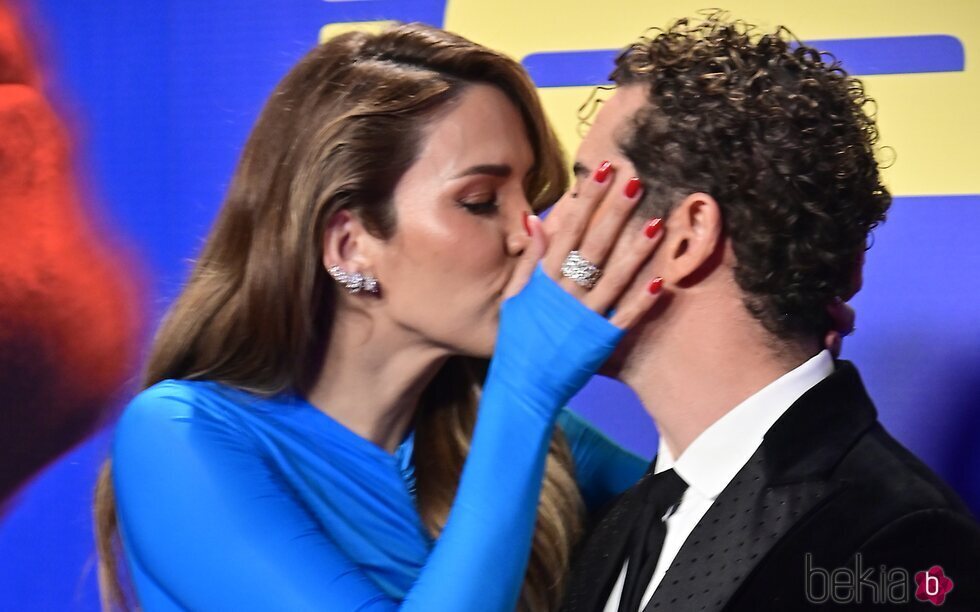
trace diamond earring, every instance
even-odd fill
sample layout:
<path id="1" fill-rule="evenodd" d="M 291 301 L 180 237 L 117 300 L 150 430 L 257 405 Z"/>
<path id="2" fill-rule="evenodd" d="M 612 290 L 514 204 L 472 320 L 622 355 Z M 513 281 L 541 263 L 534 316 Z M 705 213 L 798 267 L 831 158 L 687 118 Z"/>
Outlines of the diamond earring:
<path id="1" fill-rule="evenodd" d="M 350 294 L 356 294 L 362 291 L 374 294 L 378 294 L 378 281 L 375 277 L 368 275 L 364 275 L 359 272 L 349 273 L 335 265 L 328 268 L 328 273 L 339 283 L 345 287 Z"/>

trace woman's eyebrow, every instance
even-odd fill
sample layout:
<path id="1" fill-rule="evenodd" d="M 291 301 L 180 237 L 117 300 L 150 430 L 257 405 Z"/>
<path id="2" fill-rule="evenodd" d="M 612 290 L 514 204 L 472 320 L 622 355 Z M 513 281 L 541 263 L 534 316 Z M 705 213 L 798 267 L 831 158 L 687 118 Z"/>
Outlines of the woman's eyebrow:
<path id="1" fill-rule="evenodd" d="M 466 176 L 481 174 L 489 175 L 502 178 L 506 178 L 510 176 L 513 170 L 508 164 L 480 164 L 469 167 L 452 178 L 460 178 Z"/>

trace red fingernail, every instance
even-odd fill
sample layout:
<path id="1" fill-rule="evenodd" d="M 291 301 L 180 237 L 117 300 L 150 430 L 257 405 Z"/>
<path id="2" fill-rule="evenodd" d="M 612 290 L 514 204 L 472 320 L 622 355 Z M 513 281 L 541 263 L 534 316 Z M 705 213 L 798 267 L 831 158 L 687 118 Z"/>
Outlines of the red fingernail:
<path id="1" fill-rule="evenodd" d="M 644 234 L 649 238 L 654 238 L 659 232 L 661 228 L 662 224 L 662 219 L 658 218 L 655 218 L 646 225 L 644 229 Z"/>
<path id="2" fill-rule="evenodd" d="M 648 288 L 648 292 L 655 295 L 661 291 L 663 283 L 663 279 L 661 277 L 657 277 L 649 284 Z"/>
<path id="3" fill-rule="evenodd" d="M 529 220 L 530 213 L 524 211 L 522 219 L 523 223 L 526 232 L 530 237 L 532 234 L 530 225 Z"/>
<path id="4" fill-rule="evenodd" d="M 603 183 L 606 179 L 610 172 L 612 167 L 610 161 L 604 161 L 597 169 L 594 174 L 594 180 L 599 183 Z"/>
<path id="5" fill-rule="evenodd" d="M 636 177 L 632 177 L 627 181 L 624 192 L 627 198 L 632 198 L 636 196 L 640 189 L 642 185 L 640 180 Z"/>

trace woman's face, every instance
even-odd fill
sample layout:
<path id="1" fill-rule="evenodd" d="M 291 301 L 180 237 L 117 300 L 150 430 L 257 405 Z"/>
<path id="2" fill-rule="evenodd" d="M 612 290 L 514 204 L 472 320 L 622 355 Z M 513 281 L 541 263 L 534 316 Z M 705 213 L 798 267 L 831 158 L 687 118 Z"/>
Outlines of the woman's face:
<path id="1" fill-rule="evenodd" d="M 535 159 L 520 112 L 502 91 L 491 85 L 470 85 L 449 109 L 427 127 L 419 156 L 397 184 L 393 196 L 396 219 L 394 235 L 379 245 L 372 267 L 381 285 L 382 306 L 395 325 L 457 355 L 490 356 L 495 341 L 502 292 L 529 240 L 524 224 L 524 215 L 531 211 L 524 189 L 525 179 Z"/>

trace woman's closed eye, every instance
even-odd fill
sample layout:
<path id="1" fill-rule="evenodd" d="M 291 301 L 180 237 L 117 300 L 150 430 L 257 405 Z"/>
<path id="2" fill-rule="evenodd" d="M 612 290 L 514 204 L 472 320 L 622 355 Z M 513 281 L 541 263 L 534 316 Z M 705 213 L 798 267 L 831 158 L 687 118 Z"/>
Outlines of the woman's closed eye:
<path id="1" fill-rule="evenodd" d="M 478 215 L 488 215 L 495 214 L 498 210 L 498 203 L 495 195 L 488 198 L 476 198 L 459 201 L 459 205 L 466 209 L 470 213 Z"/>

